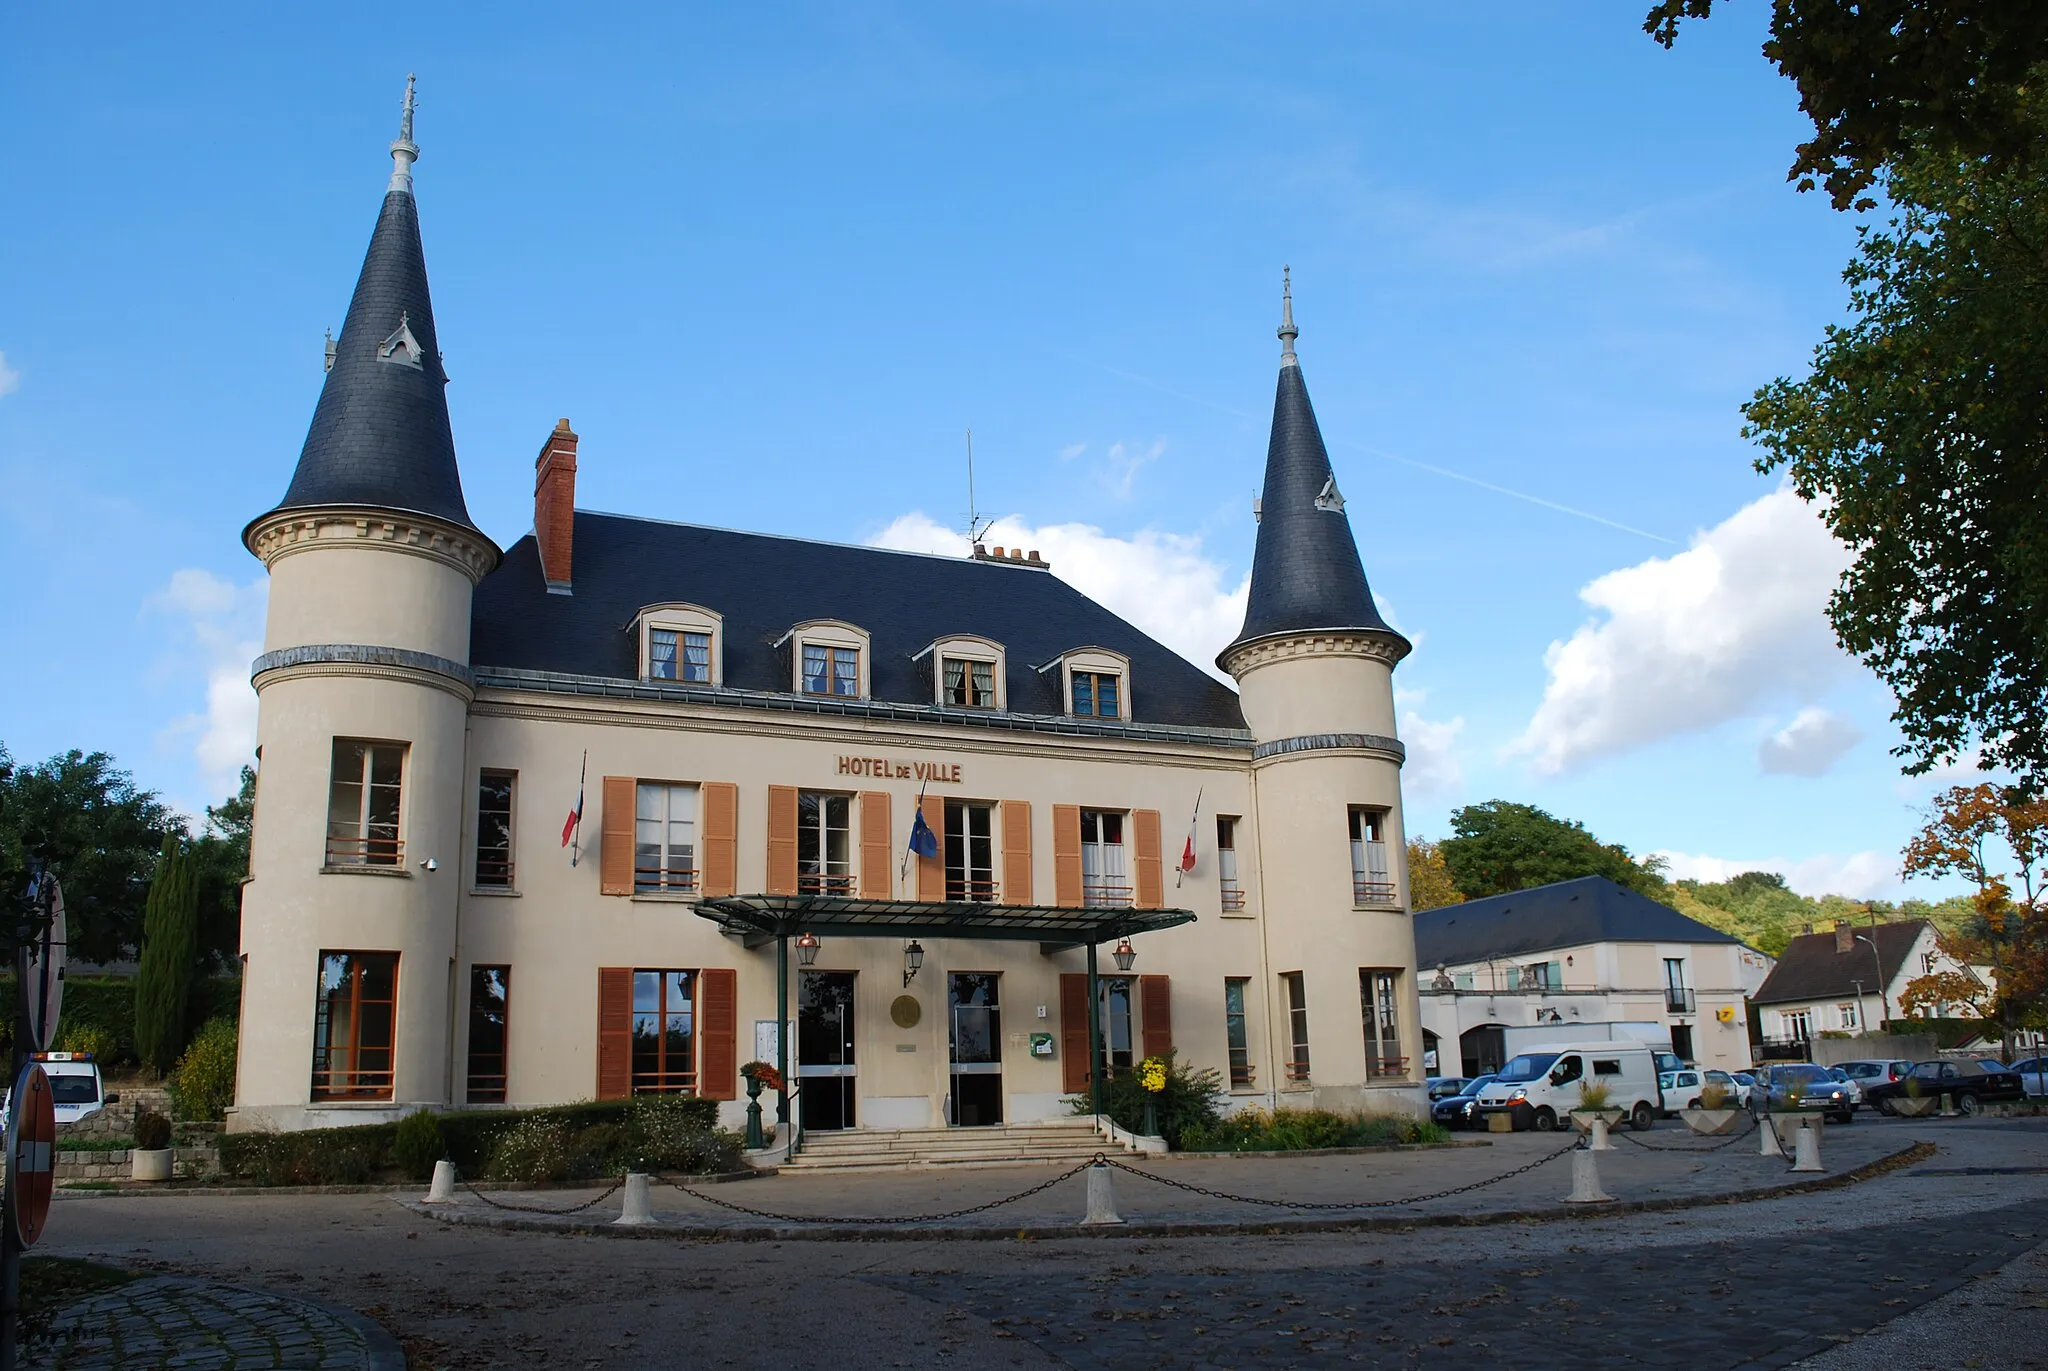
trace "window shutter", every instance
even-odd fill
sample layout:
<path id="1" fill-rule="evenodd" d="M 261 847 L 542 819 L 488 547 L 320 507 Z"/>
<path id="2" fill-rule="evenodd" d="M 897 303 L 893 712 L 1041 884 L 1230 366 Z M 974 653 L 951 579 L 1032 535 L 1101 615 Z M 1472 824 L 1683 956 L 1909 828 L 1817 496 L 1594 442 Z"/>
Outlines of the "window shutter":
<path id="1" fill-rule="evenodd" d="M 926 823 L 937 841 L 937 854 L 931 858 L 917 857 L 916 865 L 917 900 L 939 903 L 945 899 L 945 823 L 944 800 L 927 795 L 923 798 L 922 809 Z"/>
<path id="2" fill-rule="evenodd" d="M 1170 977 L 1165 975 L 1140 975 L 1139 979 L 1142 1049 L 1144 1057 L 1163 1057 L 1172 1051 L 1170 992 Z"/>
<path id="3" fill-rule="evenodd" d="M 1001 897 L 1005 904 L 1030 905 L 1033 899 L 1032 874 L 1031 806 L 1028 801 L 1009 800 L 1001 802 L 1002 840 Z"/>
<path id="4" fill-rule="evenodd" d="M 1078 1094 L 1088 1090 L 1088 977 L 1084 974 L 1061 974 L 1060 979 L 1060 1049 L 1062 1057 L 1063 1089 L 1065 1093 Z"/>
<path id="5" fill-rule="evenodd" d="M 890 862 L 894 850 L 891 822 L 891 796 L 886 792 L 863 792 L 860 796 L 860 852 L 859 885 L 862 899 L 888 900 L 892 897 Z"/>
<path id="6" fill-rule="evenodd" d="M 1080 908 L 1084 903 L 1080 829 L 1080 807 L 1076 805 L 1053 805 L 1052 809 L 1054 848 L 1055 905 L 1065 908 Z"/>
<path id="7" fill-rule="evenodd" d="M 600 967 L 598 971 L 598 1014 L 596 1098 L 602 1100 L 627 1098 L 631 1094 L 632 1010 L 633 973 L 631 968 Z"/>
<path id="8" fill-rule="evenodd" d="M 737 972 L 729 968 L 705 968 L 699 972 L 699 1031 L 698 1095 L 708 1099 L 733 1100 L 737 1093 Z"/>
<path id="9" fill-rule="evenodd" d="M 786 786 L 770 786 L 768 792 L 767 865 L 767 893 L 774 895 L 796 895 L 798 886 L 797 869 L 798 788 Z"/>
<path id="10" fill-rule="evenodd" d="M 734 895 L 737 890 L 737 784 L 728 782 L 705 782 L 700 787 L 702 810 L 700 870 L 700 890 L 703 895 L 714 898 Z"/>
<path id="11" fill-rule="evenodd" d="M 1160 815 L 1157 810 L 1138 810 L 1133 813 L 1133 839 L 1135 851 L 1135 907 L 1142 909 L 1159 909 L 1164 905 Z"/>
<path id="12" fill-rule="evenodd" d="M 635 778 L 606 776 L 602 782 L 600 862 L 600 888 L 603 895 L 632 895 L 634 888 L 634 843 L 637 787 Z"/>

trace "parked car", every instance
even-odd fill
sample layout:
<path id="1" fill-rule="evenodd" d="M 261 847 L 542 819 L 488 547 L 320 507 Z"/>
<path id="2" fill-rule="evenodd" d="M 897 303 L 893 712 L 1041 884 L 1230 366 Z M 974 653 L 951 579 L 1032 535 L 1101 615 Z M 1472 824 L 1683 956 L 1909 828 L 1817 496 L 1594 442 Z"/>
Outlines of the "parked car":
<path id="1" fill-rule="evenodd" d="M 1950 1099 L 1956 1112 L 1975 1116 L 1984 1104 L 2022 1100 L 2026 1097 L 2021 1074 L 2004 1068 L 1993 1070 L 1971 1060 L 1957 1061 L 1929 1061 L 1917 1063 L 1903 1080 L 1872 1087 L 1865 1098 L 1881 1112 L 1891 1114 L 1899 1097 L 1912 1095 Z"/>
<path id="2" fill-rule="evenodd" d="M 2028 1096 L 2048 1096 L 2048 1057 L 2032 1057 L 2014 1063 L 2013 1070 L 2022 1077 L 2023 1088 Z"/>
<path id="3" fill-rule="evenodd" d="M 1708 1085 L 1718 1084 L 1726 1093 L 1724 1107 L 1745 1107 L 1753 1080 L 1745 1082 L 1746 1073 L 1733 1073 L 1711 1068 L 1703 1073 L 1703 1081 Z"/>
<path id="4" fill-rule="evenodd" d="M 1662 1112 L 1666 1117 L 1674 1117 L 1680 1109 L 1701 1107 L 1700 1097 L 1705 1081 L 1704 1074 L 1695 1068 L 1660 1071 L 1659 1088 L 1663 1099 Z"/>
<path id="5" fill-rule="evenodd" d="M 1852 1123 L 1858 1101 L 1852 1096 L 1850 1088 L 1835 1080 L 1825 1068 L 1808 1063 L 1773 1063 L 1752 1068 L 1757 1084 L 1751 1093 L 1750 1104 L 1756 1110 L 1812 1112 L 1821 1114 L 1828 1122 Z"/>
<path id="6" fill-rule="evenodd" d="M 1906 1059 L 1868 1059 L 1839 1062 L 1836 1067 L 1856 1083 L 1865 1103 L 1869 1103 L 1868 1094 L 1872 1086 L 1900 1080 L 1912 1069 L 1913 1061 Z"/>
<path id="7" fill-rule="evenodd" d="M 35 1054 L 50 1081 L 56 1121 L 61 1124 L 77 1122 L 118 1101 L 119 1093 L 105 1094 L 100 1070 L 91 1053 L 52 1052 Z M 0 1086 L 0 1127 L 4 1127 L 11 1108 L 11 1100 L 6 1099 L 12 1087 Z"/>
<path id="8" fill-rule="evenodd" d="M 1850 1091 L 1853 1099 L 1859 1105 L 1862 1101 L 1862 1092 L 1860 1084 L 1840 1064 L 1828 1066 L 1827 1071 L 1830 1077 Z"/>
<path id="9" fill-rule="evenodd" d="M 1465 1081 L 1463 1090 L 1452 1096 L 1437 1100 L 1431 1105 L 1432 1121 L 1449 1128 L 1458 1129 L 1473 1127 L 1479 1093 L 1497 1078 L 1492 1074 L 1485 1074 Z"/>
<path id="10" fill-rule="evenodd" d="M 1745 1107 L 1749 1106 L 1758 1083 L 1754 1073 L 1747 1071 L 1729 1073 L 1738 1088 L 1740 1102 Z"/>
<path id="11" fill-rule="evenodd" d="M 1425 1082 L 1427 1097 L 1432 1102 L 1460 1094 L 1470 1078 L 1454 1077 L 1430 1077 Z"/>

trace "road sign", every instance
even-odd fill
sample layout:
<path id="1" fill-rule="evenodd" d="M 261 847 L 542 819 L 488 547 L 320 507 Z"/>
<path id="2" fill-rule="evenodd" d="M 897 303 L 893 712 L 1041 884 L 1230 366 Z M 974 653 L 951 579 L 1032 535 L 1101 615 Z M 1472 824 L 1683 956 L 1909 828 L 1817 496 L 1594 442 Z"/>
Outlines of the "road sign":
<path id="1" fill-rule="evenodd" d="M 55 1118 L 52 1085 L 40 1064 L 30 1061 L 16 1079 L 10 1100 L 6 1138 L 7 1176 L 7 1208 L 12 1217 L 22 1248 L 32 1247 L 42 1233 L 48 1214 L 54 1187 Z"/>
<path id="2" fill-rule="evenodd" d="M 68 936 L 61 887 L 55 876 L 46 874 L 42 878 L 49 917 L 43 932 L 23 950 L 24 974 L 21 982 L 25 990 L 33 1051 L 48 1051 L 55 1043 L 63 995 Z"/>

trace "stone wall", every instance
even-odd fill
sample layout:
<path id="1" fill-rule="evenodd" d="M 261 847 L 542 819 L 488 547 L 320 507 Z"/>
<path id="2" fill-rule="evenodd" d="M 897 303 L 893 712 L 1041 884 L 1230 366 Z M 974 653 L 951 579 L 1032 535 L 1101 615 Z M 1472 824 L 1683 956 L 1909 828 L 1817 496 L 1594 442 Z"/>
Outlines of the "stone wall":
<path id="1" fill-rule="evenodd" d="M 129 1150 L 77 1151 L 61 1149 L 56 1153 L 55 1174 L 58 1184 L 70 1181 L 126 1181 L 131 1179 L 131 1155 Z M 215 1175 L 219 1170 L 217 1149 L 210 1146 L 181 1146 L 173 1149 L 174 1175 L 179 1178 Z"/>

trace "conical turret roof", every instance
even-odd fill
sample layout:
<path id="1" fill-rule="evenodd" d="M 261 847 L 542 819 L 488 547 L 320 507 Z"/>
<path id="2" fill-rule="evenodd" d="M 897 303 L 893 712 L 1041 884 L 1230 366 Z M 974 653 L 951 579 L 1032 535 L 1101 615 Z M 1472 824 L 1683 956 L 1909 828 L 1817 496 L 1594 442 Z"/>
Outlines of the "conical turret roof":
<path id="1" fill-rule="evenodd" d="M 1269 443 L 1247 612 L 1242 631 L 1223 655 L 1252 640 L 1289 633 L 1325 630 L 1366 630 L 1398 636 L 1377 611 L 1295 352 L 1290 292 L 1284 299 L 1280 334 L 1284 347 Z"/>
<path id="2" fill-rule="evenodd" d="M 394 170 L 294 476 L 275 512 L 308 507 L 355 506 L 421 514 L 474 530 L 463 495 L 444 392 L 445 382 L 409 168 L 418 151 L 411 141 L 411 86 L 400 140 L 393 144 Z"/>

